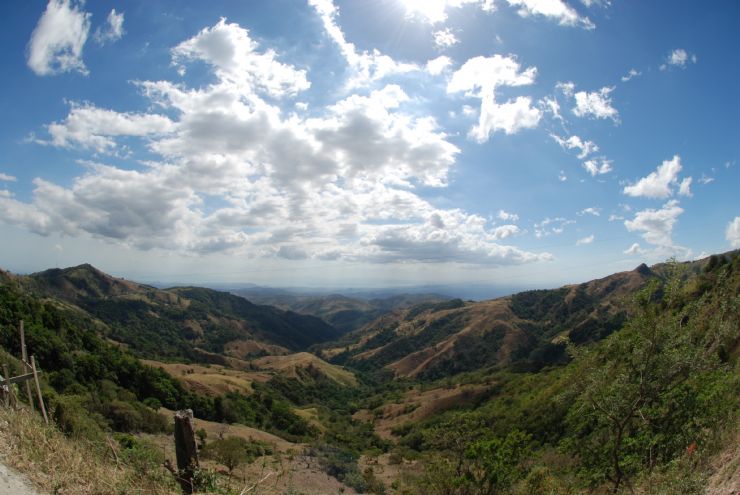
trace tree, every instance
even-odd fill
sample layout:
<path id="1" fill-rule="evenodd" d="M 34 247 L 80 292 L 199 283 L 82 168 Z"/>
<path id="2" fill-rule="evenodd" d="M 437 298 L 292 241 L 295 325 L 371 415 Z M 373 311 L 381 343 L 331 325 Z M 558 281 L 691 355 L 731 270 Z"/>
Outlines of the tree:
<path id="1" fill-rule="evenodd" d="M 569 442 L 570 448 L 581 457 L 581 461 L 595 482 L 605 479 L 611 481 L 615 493 L 624 485 L 632 492 L 631 476 L 643 469 L 652 469 L 658 461 L 668 461 L 684 449 L 698 430 L 696 418 L 701 417 L 705 406 L 692 391 L 707 388 L 706 380 L 723 380 L 714 373 L 720 366 L 716 353 L 722 325 L 711 325 L 699 332 L 695 323 L 699 302 L 684 301 L 682 297 L 681 273 L 676 263 L 669 263 L 667 280 L 663 283 L 654 280 L 635 297 L 632 316 L 623 330 L 607 338 L 602 344 L 591 348 L 570 346 L 570 351 L 580 362 L 579 371 L 574 387 L 576 393 L 574 407 L 570 408 L 568 420 L 575 433 Z"/>

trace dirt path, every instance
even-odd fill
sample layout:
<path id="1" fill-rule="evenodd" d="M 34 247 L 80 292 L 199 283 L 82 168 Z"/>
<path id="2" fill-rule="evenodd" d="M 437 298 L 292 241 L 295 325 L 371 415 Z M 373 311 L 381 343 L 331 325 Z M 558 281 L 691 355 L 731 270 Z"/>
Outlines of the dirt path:
<path id="1" fill-rule="evenodd" d="M 0 463 L 0 495 L 40 495 L 28 482 L 25 477 L 14 470 Z"/>

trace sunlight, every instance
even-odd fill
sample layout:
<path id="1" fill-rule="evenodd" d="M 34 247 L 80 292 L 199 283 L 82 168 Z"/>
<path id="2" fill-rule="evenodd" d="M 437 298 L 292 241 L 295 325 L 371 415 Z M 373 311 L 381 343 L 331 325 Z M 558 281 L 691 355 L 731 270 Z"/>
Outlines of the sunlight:
<path id="1" fill-rule="evenodd" d="M 449 0 L 400 0 L 405 8 L 407 16 L 420 18 L 430 23 L 435 23 L 444 21 L 446 18 L 445 10 Z"/>

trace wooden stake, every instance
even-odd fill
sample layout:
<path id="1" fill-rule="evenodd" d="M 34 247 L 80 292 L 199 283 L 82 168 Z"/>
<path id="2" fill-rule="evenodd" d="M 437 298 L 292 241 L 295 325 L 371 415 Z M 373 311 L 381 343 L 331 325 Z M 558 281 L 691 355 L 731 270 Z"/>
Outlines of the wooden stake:
<path id="1" fill-rule="evenodd" d="M 20 320 L 19 329 L 20 333 L 21 353 L 22 361 L 23 365 L 23 369 L 26 373 L 31 372 L 30 366 L 29 368 L 28 363 L 28 358 L 27 351 L 25 343 L 24 322 L 23 320 Z M 26 381 L 26 389 L 28 401 L 32 411 L 34 411 L 34 404 L 32 392 L 30 383 Z"/>
<path id="2" fill-rule="evenodd" d="M 191 409 L 176 411 L 174 419 L 174 432 L 179 483 L 180 483 L 183 494 L 190 494 L 194 493 L 193 479 L 195 469 L 197 469 L 199 465 L 193 423 L 193 413 Z"/>
<path id="3" fill-rule="evenodd" d="M 38 375 L 35 363 L 35 359 L 33 355 L 31 357 L 31 366 L 33 374 L 40 407 L 43 414 L 44 419 L 47 425 L 49 423 L 41 391 L 40 384 L 38 379 Z"/>

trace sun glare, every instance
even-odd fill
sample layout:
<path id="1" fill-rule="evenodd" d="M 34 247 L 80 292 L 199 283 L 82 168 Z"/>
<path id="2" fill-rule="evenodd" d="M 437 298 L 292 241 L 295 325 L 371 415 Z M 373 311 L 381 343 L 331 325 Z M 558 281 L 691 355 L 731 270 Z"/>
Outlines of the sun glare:
<path id="1" fill-rule="evenodd" d="M 405 8 L 407 17 L 417 17 L 431 23 L 443 22 L 446 18 L 445 10 L 447 6 L 448 0 L 401 0 L 401 2 Z"/>

